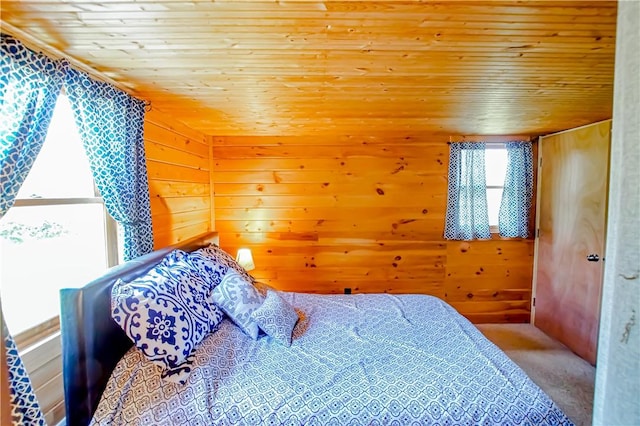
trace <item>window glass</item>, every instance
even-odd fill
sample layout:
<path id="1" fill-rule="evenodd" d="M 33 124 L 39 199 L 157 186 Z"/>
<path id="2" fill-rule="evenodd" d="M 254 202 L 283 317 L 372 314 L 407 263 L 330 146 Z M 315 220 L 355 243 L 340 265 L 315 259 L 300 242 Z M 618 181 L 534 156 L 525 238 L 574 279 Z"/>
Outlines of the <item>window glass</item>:
<path id="1" fill-rule="evenodd" d="M 70 205 L 30 206 L 13 208 L 3 217 L 0 229 L 0 248 L 1 264 L 0 281 L 2 285 L 2 306 L 5 319 L 12 334 L 17 334 L 59 315 L 59 289 L 67 287 L 80 287 L 98 276 L 99 272 L 106 270 L 107 262 L 105 253 L 104 210 L 102 204 L 72 204 Z"/>
<path id="2" fill-rule="evenodd" d="M 490 227 L 498 227 L 498 219 L 500 206 L 506 173 L 507 163 L 507 152 L 503 145 L 494 147 L 489 145 L 485 152 L 485 161 L 487 192 L 487 197 L 489 220 Z"/>
<path id="3" fill-rule="evenodd" d="M 20 189 L 17 198 L 21 199 L 30 198 L 53 198 L 94 197 L 93 178 L 90 169 L 88 159 L 84 151 L 74 120 L 70 104 L 66 95 L 61 94 L 58 99 L 47 135 L 47 138 L 29 174 Z"/>
<path id="4" fill-rule="evenodd" d="M 0 220 L 0 288 L 3 311 L 8 328 L 14 336 L 59 315 L 59 288 L 82 286 L 98 276 L 107 268 L 107 235 L 105 229 L 106 215 L 101 197 L 95 197 L 93 180 L 88 163 L 71 111 L 68 99 L 62 94 L 58 99 L 46 140 L 28 176 L 20 190 L 14 206 Z M 25 199 L 30 200 L 29 204 L 20 204 Z"/>

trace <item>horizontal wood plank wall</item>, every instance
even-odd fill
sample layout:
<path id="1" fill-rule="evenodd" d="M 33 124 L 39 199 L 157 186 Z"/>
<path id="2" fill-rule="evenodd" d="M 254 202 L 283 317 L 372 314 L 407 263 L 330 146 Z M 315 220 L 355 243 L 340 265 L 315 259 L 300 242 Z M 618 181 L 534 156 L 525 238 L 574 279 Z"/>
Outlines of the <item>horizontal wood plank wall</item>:
<path id="1" fill-rule="evenodd" d="M 446 209 L 448 158 L 447 135 L 421 134 L 385 136 L 303 136 L 299 137 L 231 136 L 213 138 L 213 173 L 216 226 L 222 247 L 234 255 L 239 247 L 252 248 L 256 266 L 253 276 L 282 290 L 325 293 L 343 293 L 347 288 L 354 292 L 424 293 L 444 298 L 474 322 L 529 322 L 533 252 L 533 240 L 501 240 L 466 242 L 449 242 L 442 239 Z"/>
<path id="2" fill-rule="evenodd" d="M 155 248 L 160 248 L 208 231 L 212 229 L 212 221 L 210 171 L 210 149 L 209 140 L 202 134 L 176 122 L 160 112 L 152 110 L 145 115 L 144 135 L 148 169 Z M 65 415 L 63 396 L 63 386 L 60 336 L 58 332 L 38 346 L 23 354 L 23 360 L 30 375 L 35 392 L 48 424 L 54 425 L 61 421 Z"/>
<path id="3" fill-rule="evenodd" d="M 210 140 L 204 135 L 171 119 L 171 117 L 153 109 L 147 113 L 145 118 L 144 135 L 149 181 L 154 239 L 156 249 L 178 242 L 211 230 L 213 221 L 212 210 L 212 197 L 210 169 Z"/>

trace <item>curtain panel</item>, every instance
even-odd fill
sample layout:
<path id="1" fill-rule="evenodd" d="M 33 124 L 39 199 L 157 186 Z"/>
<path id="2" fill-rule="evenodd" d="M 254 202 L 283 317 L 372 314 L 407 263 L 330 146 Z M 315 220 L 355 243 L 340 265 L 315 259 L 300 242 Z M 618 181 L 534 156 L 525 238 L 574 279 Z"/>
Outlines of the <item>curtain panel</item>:
<path id="1" fill-rule="evenodd" d="M 507 151 L 507 167 L 503 193 L 499 213 L 499 234 L 504 237 L 516 237 L 527 238 L 529 234 L 529 221 L 533 190 L 533 158 L 531 142 L 511 142 L 505 144 Z"/>
<path id="2" fill-rule="evenodd" d="M 13 204 L 20 187 L 26 178 L 44 142 L 56 102 L 64 80 L 65 66 L 64 61 L 55 61 L 29 50 L 16 40 L 6 34 L 2 34 L 0 71 L 0 140 L 2 144 L 0 154 L 0 219 Z"/>
<path id="3" fill-rule="evenodd" d="M 16 195 L 27 176 L 44 142 L 58 95 L 63 84 L 65 65 L 62 61 L 55 61 L 26 48 L 18 41 L 2 33 L 0 48 L 1 55 L 0 70 L 0 149 L 0 219 L 14 203 Z M 47 425 L 30 380 L 14 341 L 5 324 L 0 305 L 0 315 L 2 342 L 6 357 L 8 375 L 10 415 L 13 425 Z"/>
<path id="4" fill-rule="evenodd" d="M 450 155 L 448 181 L 448 194 L 444 238 L 451 240 L 491 239 L 488 212 L 486 186 L 485 163 L 485 143 L 468 143 L 450 143 Z"/>
<path id="5" fill-rule="evenodd" d="M 0 219 L 15 202 L 15 198 L 43 145 L 60 90 L 65 84 L 84 146 L 89 158 L 93 175 L 109 213 L 121 226 L 124 236 L 124 258 L 127 260 L 152 251 L 153 247 L 148 182 L 143 138 L 144 104 L 107 84 L 92 80 L 88 75 L 71 69 L 64 60 L 57 61 L 27 49 L 21 42 L 3 33 L 0 48 Z M 11 417 L 13 424 L 45 425 L 46 423 L 14 340 L 5 325 L 0 306 L 2 341 L 7 361 Z"/>
<path id="6" fill-rule="evenodd" d="M 86 74 L 69 68 L 66 75 L 65 86 L 97 186 L 104 199 L 107 211 L 118 223 L 124 236 L 124 259 L 128 260 L 153 251 L 153 240 L 147 170 L 143 136 L 144 114 L 144 103 L 106 83 L 96 81 Z"/>
<path id="7" fill-rule="evenodd" d="M 14 340 L 5 325 L 4 318 L 1 318 L 3 349 L 5 351 L 9 383 L 10 402 L 10 417 L 14 425 L 41 425 L 46 426 L 46 422 L 38 401 L 32 386 L 31 381 L 20 356 Z"/>

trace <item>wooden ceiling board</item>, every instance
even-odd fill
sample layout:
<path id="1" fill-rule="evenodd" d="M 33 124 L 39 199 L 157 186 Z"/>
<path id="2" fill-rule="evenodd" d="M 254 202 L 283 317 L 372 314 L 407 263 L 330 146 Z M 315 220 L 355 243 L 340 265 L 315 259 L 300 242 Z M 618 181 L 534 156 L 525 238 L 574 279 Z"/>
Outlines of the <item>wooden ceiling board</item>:
<path id="1" fill-rule="evenodd" d="M 450 134 L 543 134 L 611 118 L 617 5 L 615 1 L 245 1 L 174 1 L 2 0 L 2 31 L 16 29 L 39 42 L 43 50 L 52 49 L 84 64 L 192 128 L 211 135 L 256 135 L 437 133 Z"/>

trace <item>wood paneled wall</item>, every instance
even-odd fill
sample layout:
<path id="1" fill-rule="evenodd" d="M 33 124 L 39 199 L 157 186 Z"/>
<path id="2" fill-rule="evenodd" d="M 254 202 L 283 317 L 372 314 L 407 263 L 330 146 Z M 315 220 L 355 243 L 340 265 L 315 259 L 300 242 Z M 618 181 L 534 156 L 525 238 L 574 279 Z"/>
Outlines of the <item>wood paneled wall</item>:
<path id="1" fill-rule="evenodd" d="M 175 121 L 169 116 L 153 109 L 146 114 L 144 134 L 149 181 L 155 249 L 160 248 L 212 230 L 214 221 L 212 206 L 211 163 L 211 149 L 209 140 L 205 135 Z"/>
<path id="2" fill-rule="evenodd" d="M 175 121 L 169 116 L 157 111 L 147 111 L 144 128 L 144 134 L 149 180 L 155 247 L 160 248 L 208 231 L 212 229 L 213 213 L 211 206 L 212 196 L 210 178 L 211 148 L 207 137 Z M 60 337 L 58 333 L 25 352 L 22 356 L 48 424 L 53 425 L 61 421 L 65 415 L 63 396 L 63 387 Z"/>
<path id="3" fill-rule="evenodd" d="M 257 278 L 283 290 L 342 294 L 347 288 L 355 292 L 427 293 L 446 299 L 474 322 L 529 322 L 534 240 L 501 240 L 466 242 L 449 242 L 442 239 L 446 209 L 448 157 L 448 136 L 435 134 L 385 136 L 213 137 L 213 172 L 216 225 L 222 247 L 233 254 L 240 247 L 249 247 L 253 251 L 256 267 L 252 274 Z"/>

